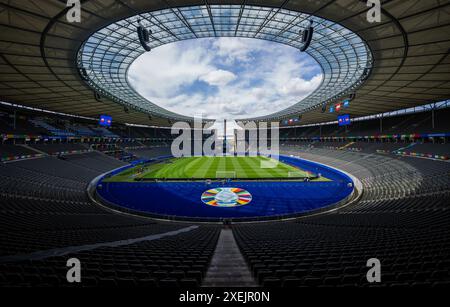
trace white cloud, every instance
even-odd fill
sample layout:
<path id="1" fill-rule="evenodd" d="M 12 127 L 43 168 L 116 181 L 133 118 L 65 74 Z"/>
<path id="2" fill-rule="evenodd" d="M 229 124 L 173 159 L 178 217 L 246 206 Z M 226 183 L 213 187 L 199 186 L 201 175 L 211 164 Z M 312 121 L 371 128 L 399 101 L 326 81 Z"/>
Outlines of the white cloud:
<path id="1" fill-rule="evenodd" d="M 260 41 L 253 39 L 239 39 L 226 37 L 215 40 L 212 45 L 217 49 L 217 55 L 224 58 L 227 64 L 231 64 L 237 61 L 247 62 L 252 59 L 251 54 L 252 51 L 261 50 L 261 45 Z"/>
<path id="2" fill-rule="evenodd" d="M 251 39 L 221 38 L 219 39 L 203 39 L 180 42 L 159 47 L 137 59 L 129 71 L 129 80 L 139 93 L 154 103 L 175 112 L 186 115 L 197 115 L 201 113 L 210 118 L 240 118 L 266 115 L 289 107 L 307 96 L 319 86 L 322 79 L 321 69 L 313 59 L 293 48 L 280 44 Z M 205 82 L 202 86 L 198 81 Z"/>
<path id="3" fill-rule="evenodd" d="M 150 53 L 146 54 L 138 58 L 131 66 L 129 72 L 130 83 L 135 87 L 137 91 L 145 96 L 162 97 L 170 97 L 184 86 L 187 86 L 198 80 L 200 76 L 208 73 L 215 68 L 211 64 L 213 56 L 200 46 L 196 46 L 186 50 L 180 48 L 175 44 L 169 44 L 155 49 Z"/>
<path id="4" fill-rule="evenodd" d="M 220 69 L 219 70 L 211 71 L 208 73 L 200 77 L 200 81 L 201 80 L 211 85 L 216 86 L 224 86 L 231 82 L 232 81 L 234 81 L 237 77 L 234 73 Z"/>
<path id="5" fill-rule="evenodd" d="M 317 75 L 310 80 L 305 80 L 301 78 L 295 78 L 291 79 L 284 85 L 280 88 L 280 92 L 286 95 L 290 96 L 294 95 L 300 97 L 304 97 L 315 89 L 319 86 L 322 80 L 322 75 Z"/>

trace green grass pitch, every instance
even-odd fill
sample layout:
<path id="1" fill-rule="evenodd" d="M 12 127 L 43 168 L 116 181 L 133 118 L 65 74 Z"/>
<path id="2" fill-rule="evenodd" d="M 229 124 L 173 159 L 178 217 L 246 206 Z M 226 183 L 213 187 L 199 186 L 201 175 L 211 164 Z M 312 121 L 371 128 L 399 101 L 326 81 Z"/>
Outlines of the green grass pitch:
<path id="1" fill-rule="evenodd" d="M 302 179 L 310 177 L 310 174 L 298 168 L 266 157 L 237 157 L 228 156 L 224 157 L 195 157 L 175 158 L 159 162 L 146 165 L 143 172 L 138 171 L 142 170 L 142 166 L 134 167 L 105 180 L 107 182 L 131 182 L 138 178 L 167 180 L 174 179 L 207 179 L 228 178 L 251 179 L 256 179 L 260 178 L 271 179 L 283 178 Z M 273 163 L 274 168 L 267 168 L 261 167 L 261 163 Z M 319 178 L 314 181 L 329 181 L 325 178 Z"/>

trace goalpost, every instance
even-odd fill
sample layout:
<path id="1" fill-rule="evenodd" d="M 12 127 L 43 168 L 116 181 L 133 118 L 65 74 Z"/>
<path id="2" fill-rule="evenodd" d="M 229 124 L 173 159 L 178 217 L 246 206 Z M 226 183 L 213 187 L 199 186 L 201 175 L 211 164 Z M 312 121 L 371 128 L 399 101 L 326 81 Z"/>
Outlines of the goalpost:
<path id="1" fill-rule="evenodd" d="M 216 179 L 232 179 L 236 178 L 236 172 L 234 171 L 216 171 Z"/>

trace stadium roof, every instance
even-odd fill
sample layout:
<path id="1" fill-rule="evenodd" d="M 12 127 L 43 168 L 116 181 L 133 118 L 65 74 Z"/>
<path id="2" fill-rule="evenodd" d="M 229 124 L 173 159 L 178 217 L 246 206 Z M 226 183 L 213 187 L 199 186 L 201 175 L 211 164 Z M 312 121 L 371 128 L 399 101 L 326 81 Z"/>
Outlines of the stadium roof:
<path id="1" fill-rule="evenodd" d="M 314 28 L 314 39 L 307 52 L 316 59 L 323 69 L 324 79 L 319 88 L 308 98 L 285 110 L 267 117 L 281 116 L 298 113 L 310 107 L 319 105 L 337 93 L 344 92 L 361 79 L 366 69 L 371 67 L 371 55 L 366 44 L 357 35 L 337 24 L 311 15 L 282 9 L 276 11 L 272 8 L 253 6 L 227 5 L 203 5 L 168 9 L 140 14 L 112 24 L 93 34 L 80 50 L 79 66 L 85 69 L 90 84 L 112 97 L 120 99 L 149 112 L 155 112 L 170 116 L 177 116 L 159 107 L 139 95 L 129 85 L 127 79 L 128 68 L 135 59 L 145 52 L 140 43 L 136 31 L 137 25 L 142 25 L 152 33 L 149 45 L 152 49 L 162 45 L 182 40 L 209 37 L 241 37 L 263 39 L 286 44 L 299 49 L 303 46 L 299 33 L 313 22 Z"/>
<path id="2" fill-rule="evenodd" d="M 371 67 L 369 78 L 356 91 L 356 97 L 348 112 L 353 116 L 361 116 L 390 111 L 447 99 L 450 95 L 450 13 L 450 1 L 425 1 L 383 0 L 381 23 L 368 23 L 366 16 L 368 9 L 365 1 L 347 0 L 301 1 L 294 0 L 216 1 L 165 0 L 161 1 L 133 0 L 82 0 L 82 23 L 69 23 L 66 19 L 66 0 L 0 0 L 0 67 L 0 99 L 55 111 L 93 117 L 105 112 L 112 115 L 115 121 L 148 124 L 167 125 L 167 119 L 185 119 L 182 115 L 175 114 L 150 103 L 129 88 L 126 79 L 127 64 L 144 51 L 138 44 L 137 36 L 133 29 L 137 24 L 137 14 L 141 14 L 142 23 L 154 31 L 150 45 L 154 47 L 182 39 L 210 36 L 237 36 L 261 38 L 300 47 L 298 31 L 306 26 L 305 19 L 314 20 L 316 33 L 308 51 L 321 65 L 324 72 L 324 81 L 319 89 L 309 97 L 288 109 L 264 118 L 286 117 L 304 113 L 302 122 L 309 123 L 334 120 L 336 115 L 321 112 L 321 104 L 361 79 L 365 67 Z M 78 71 L 81 65 L 86 65 L 89 81 L 85 82 Z M 91 85 L 103 93 L 102 101 L 95 100 Z M 136 105 L 138 109 L 125 112 L 122 103 Z M 103 52 L 107 44 L 111 47 L 109 55 Z M 80 57 L 78 52 L 83 46 L 85 54 Z M 97 53 L 91 53 L 94 46 L 100 47 Z M 151 123 L 146 112 L 152 114 Z"/>

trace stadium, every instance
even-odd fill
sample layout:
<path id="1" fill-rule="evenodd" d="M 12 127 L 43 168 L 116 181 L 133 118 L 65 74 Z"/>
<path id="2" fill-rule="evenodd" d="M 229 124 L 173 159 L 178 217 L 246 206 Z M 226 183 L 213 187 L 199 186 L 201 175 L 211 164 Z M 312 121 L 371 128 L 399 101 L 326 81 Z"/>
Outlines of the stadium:
<path id="1" fill-rule="evenodd" d="M 304 287 L 448 287 L 450 283 L 450 109 L 450 3 L 446 1 L 386 0 L 382 1 L 332 0 L 303 1 L 287 0 L 164 0 L 160 1 L 130 0 L 0 0 L 0 158 L 0 287 L 138 287 L 179 290 L 254 288 L 258 298 L 265 296 L 261 289 Z"/>

